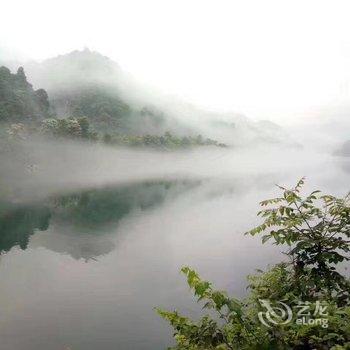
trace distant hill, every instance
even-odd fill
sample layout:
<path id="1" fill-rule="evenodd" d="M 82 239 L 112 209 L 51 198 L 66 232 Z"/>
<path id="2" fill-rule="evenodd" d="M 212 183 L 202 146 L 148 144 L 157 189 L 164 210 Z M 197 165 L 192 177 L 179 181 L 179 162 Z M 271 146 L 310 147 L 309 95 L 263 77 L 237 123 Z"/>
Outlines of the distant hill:
<path id="1" fill-rule="evenodd" d="M 277 124 L 267 120 L 263 120 L 255 121 L 241 114 L 232 112 L 221 112 L 204 110 L 196 106 L 178 101 L 174 103 L 163 104 L 162 109 L 175 118 L 176 117 L 180 122 L 185 123 L 189 127 L 206 136 L 232 146 L 256 146 L 264 144 L 275 145 L 281 145 L 295 147 L 300 147 L 286 131 L 282 127 Z"/>
<path id="2" fill-rule="evenodd" d="M 30 62 L 25 64 L 25 69 L 31 83 L 38 88 L 43 88 L 48 92 L 52 110 L 58 118 L 73 117 L 87 117 L 96 131 L 103 132 L 115 132 L 132 135 L 162 135 L 168 131 L 179 136 L 192 136 L 200 134 L 230 145 L 253 145 L 261 143 L 293 145 L 293 141 L 278 125 L 268 122 L 255 122 L 245 116 L 235 113 L 223 113 L 204 110 L 171 96 L 158 96 L 139 85 L 112 60 L 96 52 L 87 49 L 80 51 L 76 51 L 40 62 Z"/>
<path id="3" fill-rule="evenodd" d="M 105 131 L 118 130 L 123 133 L 164 133 L 168 128 L 165 114 L 153 107 L 131 101 L 125 97 L 129 93 L 125 90 L 131 90 L 129 81 L 117 63 L 99 53 L 86 49 L 82 51 L 74 51 L 70 53 L 46 60 L 40 63 L 36 62 L 30 62 L 25 67 L 31 80 L 35 86 L 42 87 L 48 91 L 50 98 L 50 104 L 58 117 L 80 117 L 87 116 L 97 130 Z"/>
<path id="4" fill-rule="evenodd" d="M 11 71 L 7 68 L 3 66 L 0 69 L 0 122 L 9 122 L 32 121 L 49 117 L 49 105 L 48 96 L 45 90 L 42 89 L 34 90 L 31 84 L 28 83 L 24 71 L 22 67 L 18 68 L 17 73 L 12 75 Z"/>
<path id="5" fill-rule="evenodd" d="M 74 51 L 68 54 L 49 59 L 40 63 L 36 62 L 29 62 L 25 67 L 32 82 L 35 86 L 41 87 L 47 90 L 50 96 L 50 102 L 53 109 L 59 118 L 68 116 L 79 117 L 85 116 L 107 128 L 119 125 L 123 119 L 128 118 L 130 114 L 130 107 L 120 96 L 119 85 L 120 70 L 118 65 L 110 59 L 87 49 L 83 51 Z"/>

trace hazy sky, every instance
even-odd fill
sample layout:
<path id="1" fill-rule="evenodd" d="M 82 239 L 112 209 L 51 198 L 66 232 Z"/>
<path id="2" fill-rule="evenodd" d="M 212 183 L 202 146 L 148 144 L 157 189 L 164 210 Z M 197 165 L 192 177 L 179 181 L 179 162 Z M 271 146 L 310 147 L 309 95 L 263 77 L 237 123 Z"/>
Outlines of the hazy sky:
<path id="1" fill-rule="evenodd" d="M 325 106 L 335 106 L 349 100 L 350 34 L 350 1 L 295 0 L 289 1 L 211 0 L 139 0 L 112 1 L 102 0 L 33 0 L 29 1 L 13 0 L 3 0 L 1 6 L 0 45 L 14 48 L 35 59 L 41 59 L 87 46 L 113 58 L 125 69 L 141 80 L 162 89 L 166 93 L 174 93 L 215 109 L 233 109 L 256 117 L 270 117 L 280 120 Z"/>

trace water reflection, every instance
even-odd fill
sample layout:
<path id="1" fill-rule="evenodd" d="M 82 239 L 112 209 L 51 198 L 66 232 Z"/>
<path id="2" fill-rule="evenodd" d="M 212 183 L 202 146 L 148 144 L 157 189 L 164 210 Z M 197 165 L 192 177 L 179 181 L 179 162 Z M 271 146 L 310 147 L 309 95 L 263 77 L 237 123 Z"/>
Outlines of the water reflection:
<path id="1" fill-rule="evenodd" d="M 74 226 L 76 230 L 98 234 L 101 232 L 101 228 L 118 222 L 132 211 L 139 210 L 146 210 L 162 203 L 167 198 L 173 197 L 196 185 L 199 182 L 179 181 L 160 181 L 156 182 L 150 182 L 138 183 L 126 186 L 110 187 L 75 193 L 65 196 L 61 196 L 54 199 L 55 213 L 55 221 L 66 224 L 68 223 Z"/>
<path id="2" fill-rule="evenodd" d="M 77 260 L 83 259 L 86 263 L 91 260 L 98 261 L 98 257 L 106 255 L 115 249 L 115 243 L 108 236 L 102 235 L 84 234 L 75 231 L 70 227 L 65 228 L 52 226 L 47 232 L 41 232 L 36 234 L 30 241 L 30 247 L 33 248 L 43 247 L 54 252 L 66 254 Z"/>
<path id="3" fill-rule="evenodd" d="M 23 206 L 10 206 L 3 203 L 0 213 L 0 252 L 5 252 L 10 251 L 13 246 L 18 246 L 23 250 L 27 248 L 30 236 L 34 234 L 36 230 L 43 231 L 48 230 L 51 213 L 48 208 L 39 205 Z"/>
<path id="4" fill-rule="evenodd" d="M 40 225 L 33 215 L 19 215 L 17 224 L 28 218 L 34 219 L 23 231 L 29 246 L 25 251 L 14 249 L 3 255 L 0 267 L 0 326 L 1 350 L 35 350 L 39 349 L 60 350 L 69 348 L 73 350 L 107 350 L 166 349 L 173 331 L 154 313 L 153 306 L 160 306 L 169 309 L 178 308 L 179 312 L 195 317 L 202 311 L 192 298 L 179 269 L 182 265 L 189 265 L 199 271 L 204 278 L 212 281 L 218 289 L 223 289 L 238 297 L 246 292 L 246 275 L 281 260 L 282 256 L 275 246 L 261 245 L 259 237 L 242 236 L 244 232 L 259 222 L 255 215 L 260 200 L 276 196 L 275 183 L 291 185 L 302 175 L 307 175 L 306 190 L 320 189 L 341 196 L 348 190 L 349 174 L 338 168 L 339 162 L 332 159 L 323 161 L 314 156 L 307 168 L 303 164 L 293 163 L 293 171 L 285 170 L 274 174 L 273 167 L 252 177 L 245 174 L 233 179 L 230 174 L 226 177 L 204 181 L 193 189 L 187 183 L 151 183 L 115 188 L 96 189 L 57 197 L 47 203 L 51 216 L 45 225 Z M 248 158 L 246 166 L 248 170 L 251 164 Z M 17 237 L 13 245 L 20 245 Z M 19 208 L 8 211 L 14 214 Z"/>
<path id="5" fill-rule="evenodd" d="M 56 252 L 67 254 L 75 259 L 94 260 L 99 256 L 108 254 L 115 249 L 115 244 L 109 239 L 108 234 L 118 222 L 133 211 L 149 209 L 163 202 L 166 198 L 173 197 L 187 189 L 193 187 L 196 183 L 185 181 L 158 181 L 122 186 L 115 188 L 111 187 L 91 190 L 53 197 L 43 205 L 36 204 L 22 205 L 3 203 L 0 212 L 0 252 L 9 252 L 12 247 L 19 246 L 23 251 L 27 248 L 31 236 L 38 231 L 44 231 L 31 238 L 31 247 L 37 247 L 41 246 Z"/>

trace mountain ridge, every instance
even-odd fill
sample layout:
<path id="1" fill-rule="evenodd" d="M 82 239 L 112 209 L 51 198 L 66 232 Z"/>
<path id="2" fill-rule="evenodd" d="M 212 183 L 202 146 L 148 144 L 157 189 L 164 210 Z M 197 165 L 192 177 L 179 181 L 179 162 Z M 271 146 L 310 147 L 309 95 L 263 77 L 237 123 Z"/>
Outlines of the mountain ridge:
<path id="1" fill-rule="evenodd" d="M 283 129 L 274 123 L 261 121 L 255 122 L 243 115 L 234 112 L 222 113 L 205 110 L 176 98 L 147 95 L 148 97 L 142 98 L 142 87 L 136 85 L 115 61 L 95 51 L 85 49 L 81 51 L 77 50 L 39 62 L 29 62 L 24 65 L 27 74 L 33 86 L 44 88 L 48 93 L 52 112 L 59 118 L 75 117 L 76 118 L 87 117 L 97 131 L 108 132 L 112 130 L 125 134 L 142 135 L 161 135 L 168 131 L 180 136 L 190 136 L 202 134 L 230 145 L 247 145 L 257 143 L 282 143 L 291 145 L 293 142 Z"/>

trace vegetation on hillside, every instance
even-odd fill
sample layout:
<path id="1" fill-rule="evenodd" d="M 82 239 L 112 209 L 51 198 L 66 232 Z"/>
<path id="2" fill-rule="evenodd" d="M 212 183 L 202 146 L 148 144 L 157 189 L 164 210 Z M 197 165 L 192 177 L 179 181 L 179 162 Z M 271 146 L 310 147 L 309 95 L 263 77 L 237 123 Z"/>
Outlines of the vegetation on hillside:
<path id="1" fill-rule="evenodd" d="M 103 130 L 114 129 L 124 127 L 127 125 L 131 115 L 131 107 L 126 103 L 115 93 L 113 93 L 113 89 L 105 87 L 94 86 L 87 88 L 82 88 L 77 91 L 66 90 L 62 92 L 55 94 L 52 99 L 52 103 L 56 111 L 65 115 L 70 115 L 73 117 L 87 117 L 98 129 Z"/>
<path id="2" fill-rule="evenodd" d="M 257 214 L 263 218 L 263 223 L 249 231 L 250 236 L 264 233 L 262 241 L 272 240 L 276 245 L 285 245 L 289 248 L 285 253 L 288 260 L 274 266 L 268 270 L 249 277 L 249 296 L 243 301 L 228 296 L 227 292 L 215 290 L 210 282 L 202 280 L 194 270 L 184 267 L 181 271 L 186 275 L 188 284 L 205 310 L 211 310 L 209 314 L 196 321 L 180 315 L 177 311 L 171 312 L 158 309 L 158 313 L 171 324 L 175 332 L 174 336 L 177 344 L 173 349 L 184 350 L 229 350 L 264 350 L 280 349 L 307 350 L 343 350 L 350 349 L 350 283 L 348 277 L 340 273 L 339 264 L 349 260 L 350 244 L 350 196 L 341 199 L 315 191 L 303 198 L 300 193 L 304 180 L 300 180 L 296 187 L 289 189 L 280 187 L 283 196 L 261 202 L 263 209 Z"/>
<path id="3" fill-rule="evenodd" d="M 110 145 L 130 147 L 149 147 L 159 149 L 179 149 L 197 146 L 207 146 L 226 147 L 226 145 L 211 139 L 202 137 L 201 135 L 180 137 L 167 132 L 163 135 L 125 135 L 117 133 L 98 133 L 91 128 L 89 120 L 85 117 L 79 118 L 72 118 L 57 119 L 53 118 L 45 119 L 39 123 L 28 126 L 22 123 L 12 124 L 7 130 L 8 135 L 14 138 L 26 139 L 35 136 L 41 136 L 50 138 L 61 139 L 82 140 L 100 142 Z"/>
<path id="4" fill-rule="evenodd" d="M 99 141 L 112 145 L 116 145 L 136 147 L 148 147 L 168 149 L 188 148 L 194 146 L 203 146 L 207 145 L 224 147 L 225 145 L 208 138 L 204 138 L 200 135 L 176 136 L 169 132 L 158 133 L 153 135 L 145 132 L 150 126 L 164 124 L 164 115 L 157 111 L 147 108 L 143 108 L 137 113 L 131 110 L 129 106 L 113 93 L 114 88 L 108 90 L 106 86 L 102 88 L 97 84 L 87 80 L 93 86 L 81 88 L 76 91 L 67 90 L 61 91 L 54 97 L 62 102 L 71 112 L 72 117 L 64 118 L 50 117 L 50 106 L 47 94 L 43 88 L 35 91 L 27 81 L 23 68 L 19 68 L 17 74 L 12 74 L 6 67 L 0 67 L 0 120 L 5 126 L 6 133 L 4 133 L 4 127 L 0 128 L 0 134 L 9 135 L 13 138 L 26 138 L 39 135 L 51 138 L 63 138 Z M 139 129 L 144 129 L 140 135 L 134 131 Z M 143 125 L 141 121 L 147 121 L 147 125 Z M 136 126 L 142 124 L 140 128 Z"/>
<path id="5" fill-rule="evenodd" d="M 144 115 L 142 106 L 137 106 L 125 98 L 125 89 L 130 89 L 128 79 L 117 63 L 102 55 L 86 48 L 85 50 L 77 51 L 46 60 L 40 63 L 33 63 L 26 65 L 26 70 L 36 86 L 44 87 L 50 95 L 50 104 L 57 115 L 64 117 L 70 116 L 78 118 L 87 117 L 97 130 L 102 132 L 113 129 L 125 133 L 139 133 L 148 129 L 148 124 L 157 125 L 161 122 L 159 113 L 155 116 L 151 113 Z"/>
<path id="6" fill-rule="evenodd" d="M 48 95 L 44 89 L 34 90 L 30 84 L 28 83 L 22 67 L 19 68 L 16 74 L 12 74 L 8 68 L 4 67 L 0 67 L 0 122 L 8 122 L 31 121 L 46 118 L 49 116 L 49 106 Z"/>
<path id="7" fill-rule="evenodd" d="M 175 149 L 188 148 L 198 146 L 206 146 L 227 147 L 226 145 L 215 140 L 208 138 L 204 138 L 200 135 L 192 136 L 185 136 L 181 137 L 174 135 L 169 132 L 166 132 L 162 135 L 117 135 L 119 134 L 112 135 L 108 134 L 104 134 L 103 138 L 104 142 L 110 144 L 127 146 L 138 147 L 148 147 L 166 149 L 170 150 Z"/>
<path id="8" fill-rule="evenodd" d="M 114 61 L 97 52 L 85 48 L 39 62 L 32 62 L 25 65 L 26 72 L 31 81 L 35 86 L 44 88 L 49 93 L 51 109 L 60 117 L 87 117 L 97 131 L 111 133 L 111 129 L 125 135 L 138 135 L 142 134 L 159 135 L 163 134 L 167 131 L 181 135 L 193 135 L 197 132 L 195 126 L 197 122 L 211 131 L 215 135 L 222 135 L 222 140 L 233 145 L 246 145 L 260 143 L 285 145 L 294 147 L 298 146 L 290 135 L 277 125 L 269 121 L 253 121 L 243 115 L 235 113 L 212 112 L 198 107 L 174 97 L 158 96 L 157 98 L 151 90 L 139 84 Z"/>

